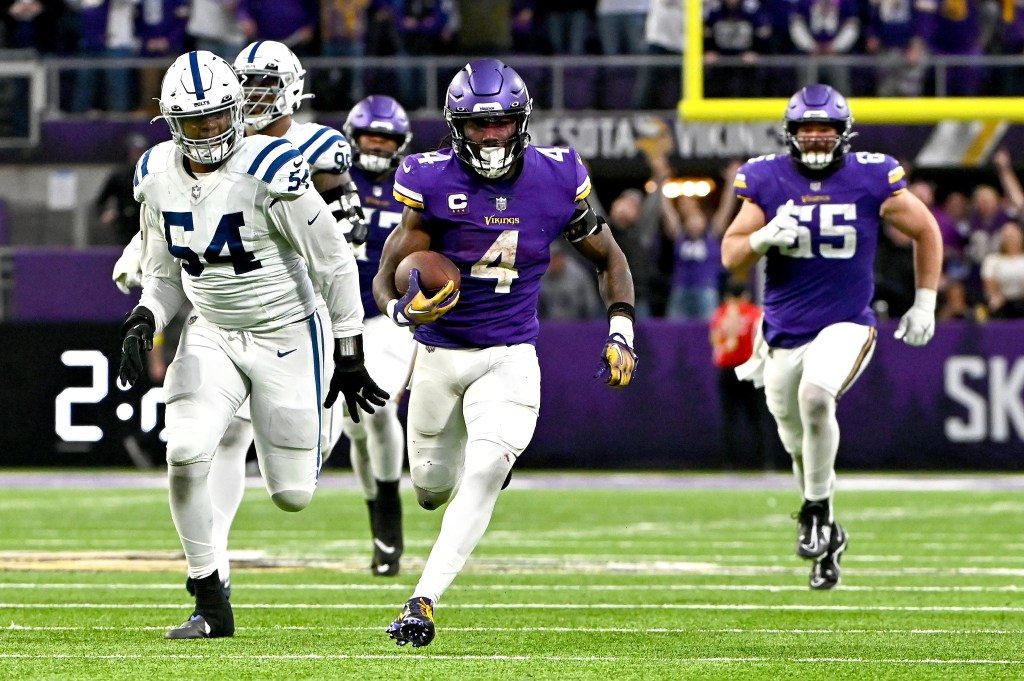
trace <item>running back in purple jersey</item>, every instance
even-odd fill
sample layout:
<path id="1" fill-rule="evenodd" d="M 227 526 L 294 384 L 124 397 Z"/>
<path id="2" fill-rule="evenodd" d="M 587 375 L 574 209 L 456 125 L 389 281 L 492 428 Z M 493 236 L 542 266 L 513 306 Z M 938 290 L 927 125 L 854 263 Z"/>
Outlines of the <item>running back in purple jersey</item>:
<path id="1" fill-rule="evenodd" d="M 454 157 L 450 150 L 412 155 L 403 160 L 395 178 L 395 198 L 422 214 L 424 227 L 431 235 L 431 249 L 445 254 L 461 271 L 460 303 L 438 321 L 416 327 L 415 338 L 426 345 L 454 348 L 468 348 L 536 342 L 539 329 L 537 310 L 541 278 L 549 265 L 549 244 L 561 235 L 575 212 L 576 204 L 590 193 L 591 181 L 576 151 L 570 148 L 529 146 L 522 155 L 523 170 L 513 179 L 485 180 Z"/>
<path id="2" fill-rule="evenodd" d="M 364 311 L 364 318 L 368 319 L 381 314 L 373 297 L 372 282 L 378 271 L 384 243 L 390 234 L 400 223 L 404 207 L 394 196 L 393 190 L 395 177 L 393 173 L 388 173 L 382 180 L 378 174 L 368 172 L 354 165 L 348 170 L 357 187 L 368 228 L 368 234 L 364 252 L 357 257 L 360 290 Z"/>
<path id="3" fill-rule="evenodd" d="M 889 197 L 906 190 L 905 172 L 896 160 L 882 153 L 857 152 L 845 155 L 843 167 L 823 179 L 815 180 L 800 173 L 789 155 L 771 155 L 752 159 L 741 168 L 734 181 L 737 195 L 758 205 L 769 220 L 792 198 L 801 236 L 791 248 L 769 250 L 766 257 L 765 310 L 764 330 L 766 342 L 772 347 L 793 348 L 809 342 L 826 326 L 841 322 L 872 325 L 876 322 L 870 306 L 874 291 L 873 269 L 880 228 L 880 206 Z"/>

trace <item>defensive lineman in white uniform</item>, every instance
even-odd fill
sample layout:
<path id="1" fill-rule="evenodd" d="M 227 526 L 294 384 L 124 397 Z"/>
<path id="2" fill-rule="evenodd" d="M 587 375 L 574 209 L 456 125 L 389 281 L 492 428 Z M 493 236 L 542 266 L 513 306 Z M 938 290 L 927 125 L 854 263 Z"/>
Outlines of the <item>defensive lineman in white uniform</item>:
<path id="1" fill-rule="evenodd" d="M 161 87 L 160 107 L 174 140 L 156 146 L 140 158 L 134 181 L 136 198 L 141 202 L 143 297 L 122 326 L 121 381 L 133 385 L 143 370 L 145 352 L 151 349 L 153 332 L 161 330 L 187 298 L 195 306 L 165 380 L 170 507 L 196 590 L 194 612 L 184 624 L 166 633 L 168 638 L 230 637 L 234 631 L 233 611 L 223 592 L 214 554 L 213 511 L 207 479 L 214 450 L 239 406 L 249 397 L 254 418 L 256 450 L 269 495 L 282 510 L 299 511 L 311 502 L 321 461 L 320 438 L 321 403 L 328 408 L 341 392 L 353 414 L 358 406 L 370 412 L 388 396 L 370 378 L 363 364 L 362 320 L 355 261 L 324 200 L 310 187 L 308 163 L 288 141 L 264 136 L 243 137 L 242 88 L 229 64 L 211 53 L 203 51 L 181 55 L 167 71 Z M 316 306 L 311 276 L 317 283 L 330 311 L 334 368 L 325 397 L 327 339 Z"/>

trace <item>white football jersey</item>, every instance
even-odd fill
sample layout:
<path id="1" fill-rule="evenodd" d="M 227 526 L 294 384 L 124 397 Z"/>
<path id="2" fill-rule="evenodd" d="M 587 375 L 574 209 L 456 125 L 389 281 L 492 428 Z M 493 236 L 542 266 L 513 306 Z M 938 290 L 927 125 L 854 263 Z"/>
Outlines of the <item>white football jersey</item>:
<path id="1" fill-rule="evenodd" d="M 282 137 L 288 140 L 300 151 L 310 167 L 312 173 L 322 172 L 343 173 L 351 167 L 352 153 L 350 142 L 342 133 L 330 127 L 311 122 L 300 123 L 293 120 L 289 128 Z"/>
<path id="2" fill-rule="evenodd" d="M 312 188 L 309 165 L 288 140 L 257 135 L 240 140 L 234 153 L 214 172 L 197 176 L 187 171 L 181 154 L 172 142 L 161 143 L 144 154 L 137 166 L 134 182 L 135 198 L 142 203 L 143 293 L 140 303 L 154 312 L 159 330 L 171 319 L 186 297 L 209 322 L 226 329 L 269 331 L 303 320 L 315 311 L 313 277 L 327 301 L 335 337 L 353 336 L 363 329 L 355 261 L 322 198 Z"/>

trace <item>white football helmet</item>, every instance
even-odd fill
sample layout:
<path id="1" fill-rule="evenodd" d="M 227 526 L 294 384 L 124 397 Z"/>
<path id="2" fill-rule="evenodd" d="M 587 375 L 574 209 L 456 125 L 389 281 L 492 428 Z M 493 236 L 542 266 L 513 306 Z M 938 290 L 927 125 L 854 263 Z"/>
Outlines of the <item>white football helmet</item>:
<path id="1" fill-rule="evenodd" d="M 229 64 L 223 59 L 209 51 L 193 51 L 179 56 L 165 73 L 162 83 L 159 104 L 162 117 L 169 125 L 174 143 L 185 156 L 199 164 L 217 164 L 228 158 L 244 135 L 242 116 L 243 91 L 238 78 Z M 190 137 L 185 134 L 183 123 L 210 117 L 217 114 L 225 115 L 225 130 L 207 137 Z"/>
<path id="2" fill-rule="evenodd" d="M 235 59 L 234 69 L 242 79 L 246 99 L 244 118 L 246 125 L 258 132 L 282 117 L 293 114 L 299 107 L 302 100 L 314 97 L 303 94 L 305 71 L 295 54 L 284 44 L 274 41 L 257 41 L 245 47 Z"/>

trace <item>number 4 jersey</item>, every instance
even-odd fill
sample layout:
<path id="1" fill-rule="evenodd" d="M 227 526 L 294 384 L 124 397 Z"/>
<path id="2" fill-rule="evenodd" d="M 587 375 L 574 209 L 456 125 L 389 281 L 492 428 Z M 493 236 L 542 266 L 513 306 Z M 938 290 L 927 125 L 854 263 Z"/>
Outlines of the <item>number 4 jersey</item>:
<path id="1" fill-rule="evenodd" d="M 311 276 L 316 280 L 327 299 L 334 336 L 348 336 L 361 331 L 362 321 L 355 262 L 327 206 L 311 186 L 309 167 L 298 150 L 286 140 L 258 135 L 238 140 L 236 150 L 215 172 L 195 175 L 186 170 L 182 156 L 171 141 L 160 144 L 144 154 L 138 163 L 134 180 L 135 197 L 142 205 L 144 294 L 140 302 L 153 310 L 160 328 L 187 297 L 207 320 L 223 328 L 268 332 L 311 316 L 316 306 Z"/>
<path id="2" fill-rule="evenodd" d="M 549 244 L 561 235 L 573 215 L 577 202 L 586 197 L 592 188 L 589 177 L 577 153 L 570 148 L 528 146 L 521 159 L 522 169 L 513 179 L 488 181 L 471 171 L 448 150 L 408 156 L 397 171 L 394 187 L 395 198 L 422 214 L 425 229 L 431 234 L 431 249 L 443 253 L 458 266 L 461 274 L 460 302 L 438 321 L 416 327 L 415 338 L 425 345 L 454 348 L 471 348 L 536 342 L 539 329 L 537 310 L 541 278 L 549 264 Z"/>
<path id="3" fill-rule="evenodd" d="M 794 348 L 809 342 L 824 328 L 834 323 L 845 322 L 872 325 L 876 322 L 870 306 L 874 291 L 873 269 L 880 228 L 880 207 L 889 197 L 906 190 L 905 172 L 898 162 L 884 154 L 859 152 L 845 155 L 842 167 L 830 175 L 817 179 L 800 174 L 789 155 L 771 155 L 752 159 L 739 170 L 734 181 L 737 196 L 760 206 L 769 221 L 790 199 L 795 203 L 792 210 L 799 223 L 799 237 L 792 247 L 768 250 L 766 260 L 764 336 L 770 347 Z"/>

